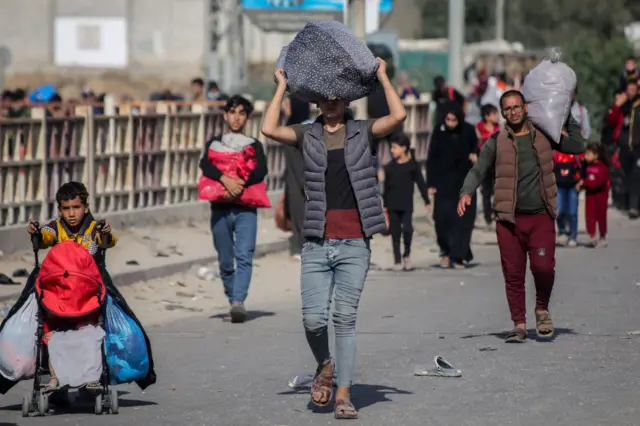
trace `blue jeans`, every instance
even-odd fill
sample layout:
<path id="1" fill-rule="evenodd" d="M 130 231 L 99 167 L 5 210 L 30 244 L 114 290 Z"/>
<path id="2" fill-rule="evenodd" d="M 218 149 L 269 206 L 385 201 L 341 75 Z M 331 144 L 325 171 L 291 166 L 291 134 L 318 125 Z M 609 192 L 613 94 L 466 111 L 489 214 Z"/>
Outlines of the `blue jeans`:
<path id="1" fill-rule="evenodd" d="M 308 343 L 318 364 L 325 365 L 331 360 L 327 327 L 332 297 L 335 303 L 333 315 L 335 334 L 337 385 L 344 387 L 350 386 L 355 363 L 356 342 L 355 337 L 356 318 L 359 301 L 369 269 L 371 253 L 369 239 L 338 239 L 334 240 L 306 239 L 302 249 L 301 286 L 303 322 Z"/>
<path id="2" fill-rule="evenodd" d="M 230 303 L 237 302 L 244 302 L 247 297 L 252 274 L 252 268 L 257 236 L 257 213 L 255 209 L 234 206 L 211 210 L 211 227 L 214 245 L 217 252 L 221 279 L 224 285 L 224 291 Z"/>
<path id="3" fill-rule="evenodd" d="M 557 220 L 558 232 L 559 235 L 567 235 L 570 240 L 576 240 L 578 231 L 578 217 L 579 195 L 578 191 L 573 187 L 566 188 L 562 187 L 558 187 L 557 201 L 558 209 L 558 216 Z"/>

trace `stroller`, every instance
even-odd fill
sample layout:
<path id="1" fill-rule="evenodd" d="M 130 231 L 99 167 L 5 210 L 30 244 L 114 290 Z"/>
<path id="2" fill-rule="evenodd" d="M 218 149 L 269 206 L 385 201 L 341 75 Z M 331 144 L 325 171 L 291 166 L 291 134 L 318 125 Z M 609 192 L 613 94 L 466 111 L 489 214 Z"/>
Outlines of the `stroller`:
<path id="1" fill-rule="evenodd" d="M 65 241 L 55 244 L 40 267 L 38 257 L 40 231 L 32 237 L 35 266 L 18 300 L 0 326 L 0 394 L 5 394 L 19 381 L 33 378 L 33 390 L 23 397 L 22 414 L 25 418 L 33 413 L 42 416 L 49 412 L 49 396 L 45 385 L 47 377 L 51 378 L 49 355 L 50 342 L 46 346 L 43 340 L 49 320 L 62 323 L 90 317 L 100 334 L 98 343 L 101 361 L 91 373 L 99 375 L 99 384 L 91 392 L 95 398 L 94 413 L 99 414 L 106 412 L 117 414 L 119 410 L 118 393 L 111 385 L 134 382 L 143 390 L 156 382 L 150 343 L 144 330 L 113 283 L 105 268 L 105 247 L 100 247 L 94 256 L 74 241 Z M 100 232 L 104 224 L 103 220 L 96 225 L 96 232 Z M 63 386 L 54 392 L 64 392 L 69 388 Z M 70 357 L 66 362 L 73 364 Z"/>

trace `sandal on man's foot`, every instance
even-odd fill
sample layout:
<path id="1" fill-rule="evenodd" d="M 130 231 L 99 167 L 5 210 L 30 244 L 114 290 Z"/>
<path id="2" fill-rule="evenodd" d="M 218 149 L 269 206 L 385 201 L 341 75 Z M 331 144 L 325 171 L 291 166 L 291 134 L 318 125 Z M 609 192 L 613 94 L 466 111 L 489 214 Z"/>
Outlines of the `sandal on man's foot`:
<path id="1" fill-rule="evenodd" d="M 318 407 L 324 407 L 329 404 L 333 396 L 333 374 L 334 364 L 332 360 L 330 363 L 331 367 L 329 374 L 325 373 L 324 370 L 326 366 L 319 367 L 314 378 L 311 388 L 311 402 Z M 320 394 L 320 398 L 314 398 L 315 394 Z"/>
<path id="2" fill-rule="evenodd" d="M 536 312 L 536 333 L 539 339 L 552 339 L 554 335 L 554 329 L 552 320 L 549 312 L 545 311 Z"/>
<path id="3" fill-rule="evenodd" d="M 505 343 L 524 343 L 527 339 L 527 332 L 526 330 L 522 328 L 516 327 L 507 334 L 505 341 Z"/>
<path id="4" fill-rule="evenodd" d="M 355 408 L 351 401 L 340 400 L 336 400 L 334 411 L 334 415 L 335 419 L 358 419 L 358 412 Z"/>
<path id="5" fill-rule="evenodd" d="M 43 390 L 43 393 L 48 394 L 50 394 L 59 390 L 60 390 L 59 383 L 58 379 L 53 377 L 52 377 Z"/>

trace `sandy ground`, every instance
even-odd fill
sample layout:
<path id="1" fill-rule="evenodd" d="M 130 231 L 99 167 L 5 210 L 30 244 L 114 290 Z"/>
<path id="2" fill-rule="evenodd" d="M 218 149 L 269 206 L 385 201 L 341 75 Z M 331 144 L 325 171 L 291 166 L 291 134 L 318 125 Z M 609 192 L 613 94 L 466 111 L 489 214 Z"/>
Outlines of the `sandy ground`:
<path id="1" fill-rule="evenodd" d="M 186 272 L 123 287 L 121 291 L 143 323 L 149 325 L 161 324 L 195 316 L 222 316 L 228 309 L 228 303 L 224 295 L 222 283 L 217 274 L 217 265 L 200 265 L 192 268 Z M 276 304 L 291 298 L 291 294 L 299 295 L 300 262 L 291 259 L 287 253 L 278 253 L 256 259 L 254 263 L 253 276 L 248 299 L 246 303 L 248 310 L 254 304 Z M 425 224 L 415 226 L 418 233 L 414 239 L 413 261 L 417 263 L 437 262 L 437 250 L 431 235 L 431 228 Z M 372 269 L 390 269 L 393 265 L 390 238 L 379 237 L 372 240 Z M 203 267 L 210 267 L 215 273 L 215 279 L 209 280 L 200 277 L 199 270 Z"/>

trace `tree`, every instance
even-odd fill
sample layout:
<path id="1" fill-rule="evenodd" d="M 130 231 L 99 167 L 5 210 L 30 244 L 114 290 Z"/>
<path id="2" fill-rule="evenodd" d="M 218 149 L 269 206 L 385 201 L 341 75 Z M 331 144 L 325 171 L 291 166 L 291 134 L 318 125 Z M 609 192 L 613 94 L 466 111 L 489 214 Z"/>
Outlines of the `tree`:
<path id="1" fill-rule="evenodd" d="M 606 39 L 611 39 L 621 35 L 625 26 L 640 19 L 640 2 L 635 0 L 510 0 L 505 3 L 505 38 L 513 42 L 521 42 L 529 49 L 537 49 L 552 46 L 559 46 L 582 34 L 587 34 Z M 468 43 L 494 39 L 495 35 L 495 0 L 465 0 L 465 38 Z M 448 1 L 440 0 L 415 0 L 422 13 L 423 19 L 423 38 L 436 38 L 447 37 L 448 27 Z"/>
<path id="2" fill-rule="evenodd" d="M 485 0 L 467 0 L 465 3 L 465 41 L 471 43 L 494 38 L 495 32 L 495 7 L 492 7 L 493 2 Z M 422 36 L 425 38 L 446 38 L 448 34 L 448 1 L 436 0 L 416 0 L 421 10 L 423 18 L 423 29 Z"/>
<path id="3" fill-rule="evenodd" d="M 568 42 L 563 46 L 561 60 L 571 66 L 577 75 L 579 88 L 578 95 L 578 100 L 588 108 L 595 132 L 600 129 L 601 119 L 612 104 L 614 92 L 619 86 L 619 80 L 623 67 L 624 59 L 633 54 L 633 49 L 626 37 L 618 37 L 608 40 L 589 35 L 581 35 Z"/>
<path id="4" fill-rule="evenodd" d="M 528 48 L 539 48 L 563 45 L 572 40 L 583 36 L 596 37 L 602 39 L 613 39 L 623 34 L 623 28 L 634 20 L 634 16 L 627 7 L 628 0 L 565 0 L 561 1 L 553 0 L 539 0 L 533 1 L 513 0 L 506 3 L 506 38 L 512 41 L 520 41 Z"/>

